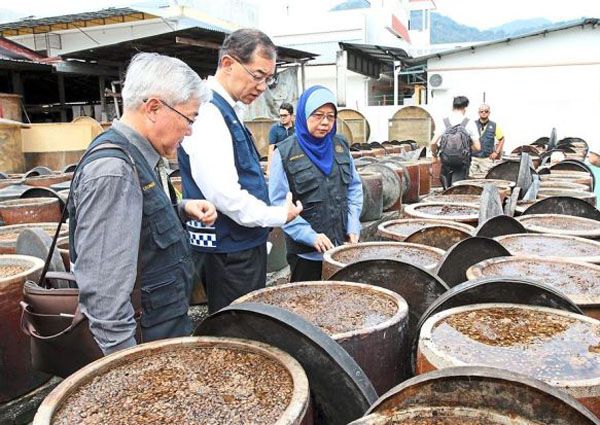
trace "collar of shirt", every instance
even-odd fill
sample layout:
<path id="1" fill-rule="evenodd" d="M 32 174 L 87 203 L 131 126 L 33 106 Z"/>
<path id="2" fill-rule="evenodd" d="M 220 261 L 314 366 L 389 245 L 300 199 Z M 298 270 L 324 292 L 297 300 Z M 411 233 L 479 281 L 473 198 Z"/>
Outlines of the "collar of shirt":
<path id="1" fill-rule="evenodd" d="M 148 140 L 141 135 L 141 134 L 131 127 L 115 119 L 112 124 L 113 128 L 125 136 L 129 142 L 139 149 L 145 159 L 151 167 L 155 168 L 161 158 L 161 157 Z"/>
<path id="2" fill-rule="evenodd" d="M 246 105 L 238 101 L 236 102 L 214 76 L 209 76 L 207 79 L 207 83 L 208 87 L 215 91 L 225 99 L 229 103 L 236 113 L 236 114 L 241 121 L 243 117 L 246 110 Z"/>

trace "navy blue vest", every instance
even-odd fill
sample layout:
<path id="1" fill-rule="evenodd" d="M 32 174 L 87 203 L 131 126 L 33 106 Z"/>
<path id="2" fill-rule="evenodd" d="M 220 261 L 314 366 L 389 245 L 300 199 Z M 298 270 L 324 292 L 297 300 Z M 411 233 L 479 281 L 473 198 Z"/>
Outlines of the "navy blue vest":
<path id="1" fill-rule="evenodd" d="M 268 193 L 268 188 L 259 163 L 259 156 L 250 133 L 238 119 L 233 109 L 227 101 L 213 90 L 212 103 L 219 109 L 231 134 L 233 145 L 235 164 L 238 175 L 238 181 L 242 189 L 246 190 L 255 197 L 270 205 Z M 267 241 L 269 229 L 260 227 L 249 227 L 241 226 L 220 211 L 214 225 L 214 229 L 208 228 L 207 232 L 214 232 L 216 236 L 216 243 L 211 246 L 192 243 L 192 248 L 200 252 L 224 253 L 241 251 L 259 246 Z M 183 148 L 178 147 L 178 160 L 182 178 L 183 194 L 184 199 L 206 199 L 193 179 L 191 171 L 189 157 Z M 214 143 L 223 143 L 223 141 L 214 141 Z M 195 237 L 191 232 L 190 237 Z"/>
<path id="2" fill-rule="evenodd" d="M 488 121 L 484 128 L 479 120 L 475 121 L 480 134 L 481 151 L 475 152 L 471 155 L 480 158 L 487 158 L 494 152 L 495 144 L 496 122 Z"/>
<path id="3" fill-rule="evenodd" d="M 333 142 L 334 156 L 333 167 L 330 174 L 326 175 L 317 168 L 304 152 L 297 141 L 297 137 L 294 135 L 278 144 L 284 170 L 295 201 L 299 199 L 304 207 L 301 215 L 317 233 L 324 233 L 330 239 L 334 246 L 342 245 L 346 239 L 348 215 L 348 189 L 352 179 L 352 160 L 347 143 L 343 137 L 336 135 Z M 291 254 L 314 252 L 314 247 L 298 243 L 286 235 L 286 242 L 287 252 Z"/>
<path id="4" fill-rule="evenodd" d="M 187 335 L 191 334 L 191 323 L 187 315 L 192 286 L 192 277 L 193 267 L 186 235 L 170 200 L 164 192 L 161 184 L 154 171 L 144 158 L 141 152 L 116 130 L 111 129 L 100 135 L 91 143 L 78 168 L 79 171 L 90 162 L 103 157 L 117 157 L 135 166 L 143 196 L 143 215 L 141 224 L 139 262 L 141 276 L 141 291 L 142 313 L 141 320 L 143 341 L 147 341 Z M 77 258 L 73 239 L 77 225 L 75 205 L 71 196 L 69 203 L 69 246 L 71 262 L 75 262 Z M 120 146 L 125 152 L 115 148 L 100 150 L 87 154 L 90 150 L 103 143 L 110 143 Z M 75 175 L 72 182 L 76 182 Z"/>

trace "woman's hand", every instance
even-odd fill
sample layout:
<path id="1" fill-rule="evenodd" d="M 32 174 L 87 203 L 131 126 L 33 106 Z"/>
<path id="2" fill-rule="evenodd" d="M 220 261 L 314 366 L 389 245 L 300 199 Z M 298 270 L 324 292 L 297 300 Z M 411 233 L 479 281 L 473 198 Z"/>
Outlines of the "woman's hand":
<path id="1" fill-rule="evenodd" d="M 185 204 L 185 212 L 189 217 L 202 222 L 205 225 L 213 225 L 217 217 L 216 207 L 211 202 L 204 200 L 188 200 Z"/>
<path id="2" fill-rule="evenodd" d="M 334 247 L 330 240 L 325 234 L 321 233 L 317 235 L 313 245 L 316 250 L 320 253 L 323 253 L 328 250 Z"/>

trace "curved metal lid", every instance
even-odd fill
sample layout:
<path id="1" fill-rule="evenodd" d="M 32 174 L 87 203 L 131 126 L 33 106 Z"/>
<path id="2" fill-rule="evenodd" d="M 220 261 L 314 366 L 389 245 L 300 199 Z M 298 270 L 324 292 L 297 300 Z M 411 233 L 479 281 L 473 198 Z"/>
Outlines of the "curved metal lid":
<path id="1" fill-rule="evenodd" d="M 408 243 L 413 243 L 435 247 L 445 251 L 455 244 L 463 240 L 472 236 L 471 232 L 468 232 L 459 228 L 448 225 L 436 225 L 423 228 L 414 232 L 406 237 L 404 241 Z"/>
<path id="2" fill-rule="evenodd" d="M 485 178 L 488 179 L 492 179 L 509 180 L 513 182 L 517 183 L 519 175 L 520 165 L 520 161 L 506 161 L 498 164 L 491 168 L 488 172 Z M 532 175 L 536 174 L 536 171 L 531 166 L 530 169 Z"/>
<path id="3" fill-rule="evenodd" d="M 65 202 L 63 198 L 54 190 L 49 188 L 43 187 L 31 187 L 20 193 L 22 194 L 18 197 L 22 199 L 35 198 L 57 198 L 59 201 L 59 205 L 62 212 L 65 206 Z"/>
<path id="4" fill-rule="evenodd" d="M 406 262 L 388 259 L 378 259 L 361 261 L 351 264 L 341 269 L 331 276 L 330 280 L 336 280 L 363 283 L 388 289 L 397 293 L 405 299 L 409 307 L 408 337 L 410 342 L 414 337 L 414 332 L 420 317 L 439 296 L 446 292 L 449 288 L 441 279 L 422 268 Z"/>
<path id="5" fill-rule="evenodd" d="M 274 306 L 256 303 L 245 303 L 226 307 L 206 318 L 194 331 L 194 335 L 225 336 L 243 338 L 263 342 L 276 347 L 292 355 L 303 367 L 309 380 L 309 385 L 313 397 L 318 423 L 335 424 L 345 424 L 361 416 L 376 399 L 377 395 L 371 383 L 363 371 L 341 346 L 319 329 L 296 314 Z"/>
<path id="6" fill-rule="evenodd" d="M 49 175 L 53 174 L 52 170 L 50 168 L 43 166 L 36 166 L 24 174 L 24 178 L 39 176 Z"/>
<path id="7" fill-rule="evenodd" d="M 449 368 L 417 376 L 398 385 L 378 399 L 367 411 L 366 415 L 381 413 L 386 418 L 401 410 L 429 406 L 442 406 L 471 408 L 503 414 L 510 418 L 518 417 L 540 423 L 558 425 L 583 425 L 600 424 L 600 420 L 578 401 L 564 392 L 538 380 L 502 369 L 478 366 L 465 366 Z M 358 420 L 352 424 L 367 424 L 369 421 Z"/>
<path id="8" fill-rule="evenodd" d="M 479 262 L 493 257 L 510 256 L 510 252 L 498 242 L 492 239 L 481 237 L 470 237 L 459 242 L 447 251 L 436 269 L 436 273 L 449 287 L 453 287 L 467 280 L 466 274 L 466 270 L 473 265 Z"/>
<path id="9" fill-rule="evenodd" d="M 584 200 L 572 197 L 564 196 L 556 196 L 543 199 L 528 207 L 523 213 L 523 215 L 532 214 L 557 214 L 570 215 L 593 219 L 600 221 L 600 210 L 599 210 Z"/>
<path id="10" fill-rule="evenodd" d="M 523 225 L 519 221 L 512 217 L 505 215 L 500 215 L 489 219 L 483 223 L 480 224 L 476 231 L 475 236 L 490 238 L 507 234 L 526 233 L 527 231 Z"/>
<path id="11" fill-rule="evenodd" d="M 595 188 L 596 181 L 595 176 L 589 165 L 577 159 L 566 159 L 558 163 L 550 166 L 550 170 L 559 170 L 582 171 L 587 172 L 592 178 L 592 183 L 591 188 L 592 192 Z"/>

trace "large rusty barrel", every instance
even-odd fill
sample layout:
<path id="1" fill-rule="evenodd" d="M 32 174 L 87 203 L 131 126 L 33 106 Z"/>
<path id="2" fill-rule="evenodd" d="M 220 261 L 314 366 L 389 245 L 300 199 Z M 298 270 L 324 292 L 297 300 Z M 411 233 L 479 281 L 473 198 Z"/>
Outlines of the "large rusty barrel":
<path id="1" fill-rule="evenodd" d="M 384 241 L 382 242 L 362 242 L 354 244 L 341 245 L 325 252 L 323 256 L 322 274 L 322 278 L 326 280 L 336 272 L 346 266 L 353 263 L 364 260 L 379 259 L 390 259 L 402 261 L 417 265 L 430 271 L 434 270 L 444 255 L 444 251 L 433 247 L 423 245 L 400 242 L 392 242 Z"/>
<path id="2" fill-rule="evenodd" d="M 4 403 L 20 396 L 43 384 L 51 376 L 34 371 L 31 364 L 30 345 L 29 337 L 20 330 L 21 309 L 19 304 L 23 297 L 23 286 L 26 280 L 38 281 L 45 262 L 37 258 L 21 255 L 0 255 L 0 385 L 0 403 Z"/>
<path id="3" fill-rule="evenodd" d="M 253 302 L 269 304 L 292 311 L 318 327 L 342 346 L 361 367 L 373 384 L 378 394 L 382 394 L 406 378 L 408 372 L 407 365 L 402 359 L 409 359 L 409 353 L 407 337 L 408 306 L 405 300 L 395 292 L 379 287 L 358 283 L 334 281 L 319 281 L 315 282 L 300 282 L 275 286 L 252 292 L 238 299 L 234 303 Z"/>
<path id="4" fill-rule="evenodd" d="M 429 202 L 427 203 L 419 203 L 406 206 L 404 212 L 408 217 L 413 218 L 447 220 L 476 225 L 478 221 L 479 215 L 479 205 L 475 204 L 457 203 Z"/>
<path id="5" fill-rule="evenodd" d="M 0 226 L 0 254 L 14 254 L 15 252 L 17 239 L 20 233 L 25 229 L 40 228 L 44 230 L 50 237 L 54 237 L 58 222 L 53 223 L 32 223 L 20 224 L 4 226 Z M 68 236 L 68 226 L 61 226 L 60 236 Z"/>
<path id="6" fill-rule="evenodd" d="M 517 217 L 517 219 L 525 228 L 529 232 L 573 236 L 595 239 L 600 239 L 600 223 L 596 220 L 571 215 L 555 214 L 529 214 Z"/>
<path id="7" fill-rule="evenodd" d="M 481 200 L 481 194 L 449 194 L 439 193 L 437 194 L 432 194 L 421 199 L 421 203 L 460 203 L 475 204 L 479 205 Z"/>
<path id="8" fill-rule="evenodd" d="M 25 178 L 25 184 L 30 186 L 39 187 L 50 187 L 53 185 L 63 182 L 69 181 L 73 178 L 73 173 L 58 173 L 60 174 L 43 175 Z"/>
<path id="9" fill-rule="evenodd" d="M 0 202 L 0 221 L 5 225 L 29 223 L 59 222 L 61 218 L 61 210 L 58 198 L 32 198 L 30 199 L 19 199 L 4 201 Z"/>
<path id="10" fill-rule="evenodd" d="M 437 188 L 442 187 L 441 178 L 440 180 L 441 174 L 441 162 L 440 160 L 436 158 L 432 158 L 432 187 Z"/>
<path id="11" fill-rule="evenodd" d="M 503 235 L 494 238 L 514 256 L 526 256 L 531 255 L 544 257 L 548 257 L 552 259 L 569 259 L 580 261 L 595 263 L 600 263 L 600 242 L 573 236 L 543 234 L 522 233 L 518 234 Z"/>
<path id="12" fill-rule="evenodd" d="M 359 172 L 359 176 L 361 180 L 363 192 L 363 204 L 360 219 L 361 222 L 380 220 L 383 212 L 383 176 L 379 173 Z"/>
<path id="13" fill-rule="evenodd" d="M 419 201 L 421 178 L 421 165 L 417 162 L 405 161 L 397 157 L 391 156 L 388 161 L 392 161 L 401 166 L 405 171 L 404 173 L 407 178 L 406 190 L 403 193 L 402 199 L 404 203 L 414 203 Z"/>
<path id="14" fill-rule="evenodd" d="M 428 195 L 431 190 L 432 184 L 432 180 L 433 172 L 432 167 L 433 167 L 431 158 L 421 158 L 418 162 L 420 169 L 419 175 L 420 175 L 419 195 L 423 196 Z"/>
<path id="15" fill-rule="evenodd" d="M 134 424 L 235 423 L 309 425 L 313 423 L 310 411 L 310 395 L 307 377 L 299 363 L 290 355 L 274 347 L 254 341 L 230 338 L 204 337 L 185 337 L 145 343 L 100 359 L 81 369 L 60 383 L 43 401 L 33 421 L 35 425 L 63 425 L 79 423 L 98 424 L 121 423 Z"/>
<path id="16" fill-rule="evenodd" d="M 565 425 L 597 425 L 598 421 L 594 414 L 575 399 L 563 392 L 538 380 L 505 370 L 478 366 L 461 366 L 428 373 L 414 377 L 397 386 L 378 399 L 360 419 L 353 421 L 349 425 L 514 425 L 533 425 L 542 424 Z"/>
<path id="17" fill-rule="evenodd" d="M 600 322 L 589 317 L 561 310 L 521 304 L 472 304 L 442 311 L 428 318 L 422 326 L 418 344 L 416 369 L 418 374 L 460 365 L 474 365 L 501 368 L 524 374 L 558 388 L 576 398 L 596 415 L 600 414 Z"/>
<path id="18" fill-rule="evenodd" d="M 568 181 L 554 180 L 546 180 L 544 181 L 540 181 L 540 190 L 545 190 L 549 189 L 560 190 L 558 189 L 566 190 L 589 191 L 589 187 L 586 185 L 577 183 L 573 183 Z"/>
<path id="19" fill-rule="evenodd" d="M 383 211 L 396 211 L 400 210 L 402 203 L 402 181 L 400 177 L 393 168 L 390 167 L 383 164 L 374 163 L 360 168 L 359 171 L 364 172 L 378 173 L 382 175 L 383 195 Z"/>
<path id="20" fill-rule="evenodd" d="M 482 261 L 472 266 L 467 270 L 466 275 L 469 280 L 498 276 L 507 277 L 522 278 L 543 283 L 555 288 L 566 296 L 579 306 L 586 315 L 596 319 L 600 319 L 600 274 L 600 266 L 594 264 L 562 259 L 553 259 L 531 256 L 511 256 L 509 257 L 497 257 Z"/>
<path id="21" fill-rule="evenodd" d="M 572 183 L 581 184 L 587 186 L 591 190 L 593 179 L 592 175 L 586 172 L 568 171 L 556 170 L 552 170 L 550 174 L 541 174 L 540 178 L 542 182 L 551 181 L 565 182 Z"/>

